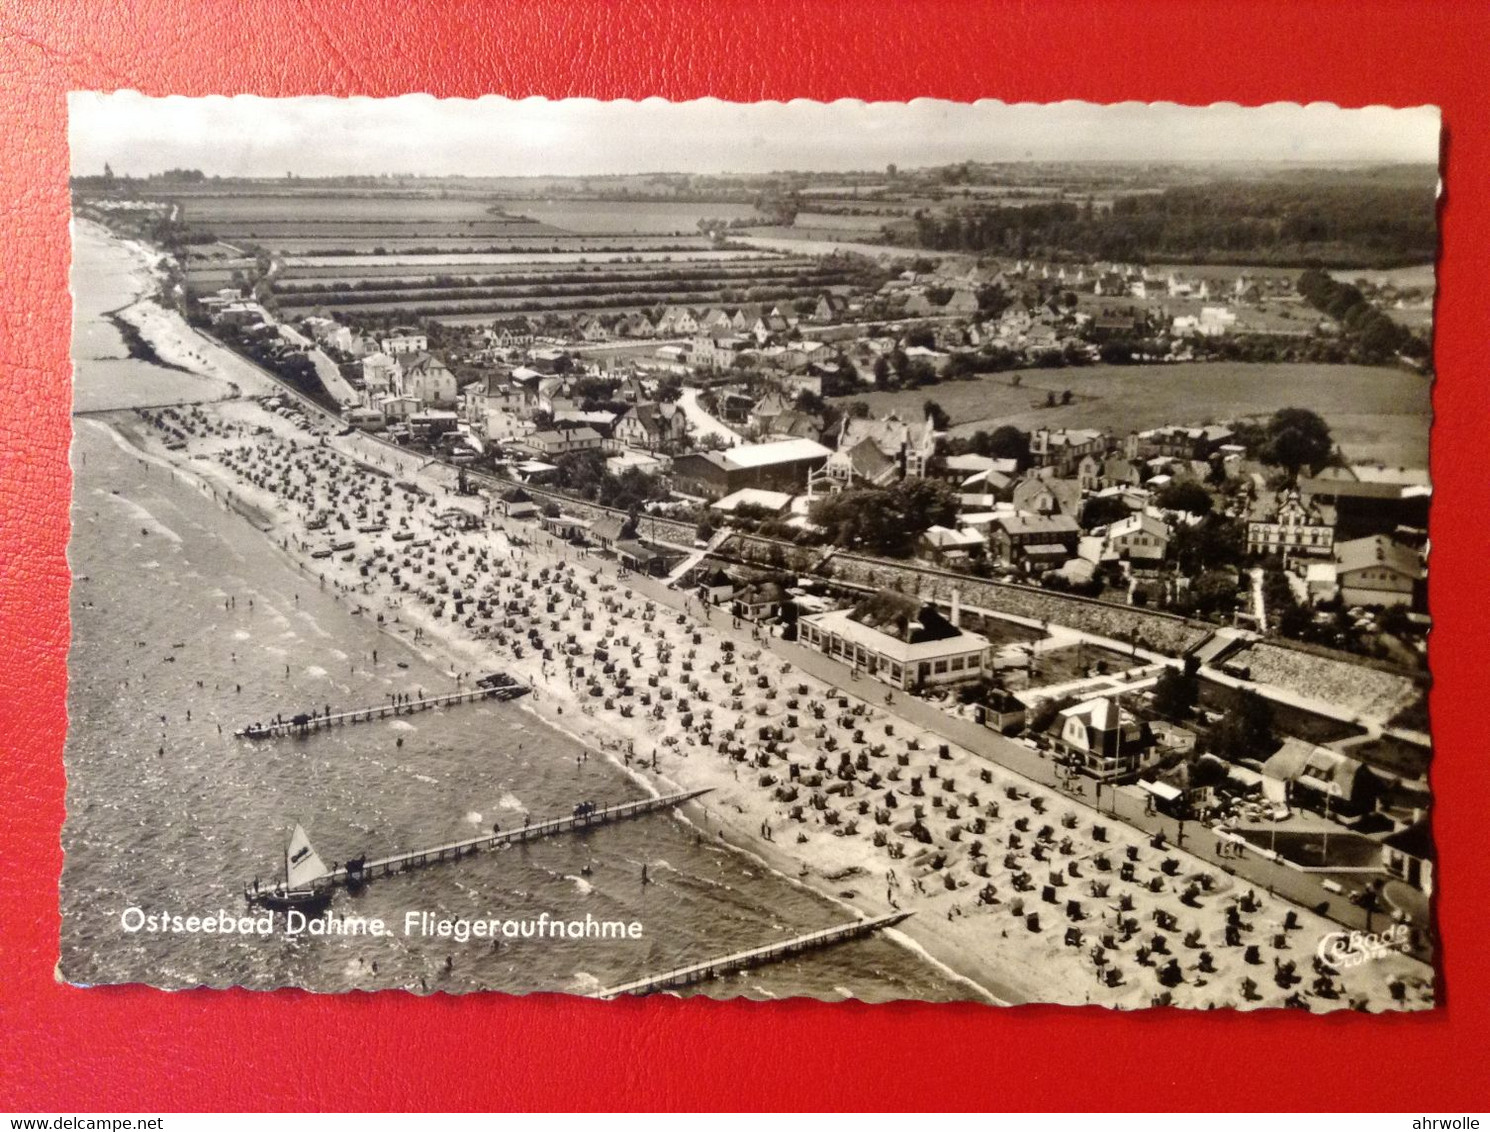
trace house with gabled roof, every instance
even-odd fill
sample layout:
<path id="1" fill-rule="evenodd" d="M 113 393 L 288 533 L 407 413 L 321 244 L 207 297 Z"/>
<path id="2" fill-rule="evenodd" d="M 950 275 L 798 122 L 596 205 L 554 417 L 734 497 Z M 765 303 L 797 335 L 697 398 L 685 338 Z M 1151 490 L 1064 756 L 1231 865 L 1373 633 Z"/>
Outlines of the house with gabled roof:
<path id="1" fill-rule="evenodd" d="M 1277 751 L 1266 760 L 1261 768 L 1264 778 L 1283 783 L 1289 803 L 1340 817 L 1354 817 L 1370 812 L 1381 793 L 1381 784 L 1364 764 L 1344 753 L 1317 745 L 1293 736 L 1286 736 Z"/>
<path id="2" fill-rule="evenodd" d="M 771 432 L 771 423 L 777 417 L 791 409 L 792 405 L 782 393 L 774 389 L 769 391 L 752 406 L 749 416 L 749 426 L 758 433 Z"/>
<path id="3" fill-rule="evenodd" d="M 1426 573 L 1418 552 L 1384 535 L 1376 535 L 1335 544 L 1336 580 L 1342 600 L 1349 606 L 1378 606 L 1413 605 Z"/>
<path id="4" fill-rule="evenodd" d="M 497 320 L 487 329 L 486 338 L 490 344 L 503 347 L 531 346 L 535 339 L 534 331 L 526 319 L 517 318 L 505 320 Z"/>
<path id="5" fill-rule="evenodd" d="M 1136 565 L 1154 566 L 1164 562 L 1172 536 L 1169 526 L 1162 519 L 1146 512 L 1138 512 L 1111 524 L 1106 534 L 1107 549 L 1121 560 L 1129 561 Z"/>
<path id="6" fill-rule="evenodd" d="M 634 311 L 622 316 L 615 328 L 616 337 L 635 338 L 643 338 L 653 336 L 657 330 L 644 311 Z"/>
<path id="7" fill-rule="evenodd" d="M 418 399 L 423 405 L 450 409 L 456 405 L 458 394 L 457 381 L 452 372 L 441 359 L 427 353 L 420 353 L 412 356 L 404 355 L 399 362 L 401 371 L 396 383 L 401 393 Z"/>
<path id="8" fill-rule="evenodd" d="M 971 316 L 979 313 L 980 307 L 976 293 L 968 288 L 959 288 L 953 292 L 952 296 L 942 308 L 942 313 L 949 315 Z"/>
<path id="9" fill-rule="evenodd" d="M 840 321 L 847 314 L 848 302 L 844 296 L 830 292 L 824 292 L 820 297 L 810 317 L 813 322 L 824 324 Z"/>
<path id="10" fill-rule="evenodd" d="M 1123 709 L 1115 699 L 1099 697 L 1062 710 L 1051 727 L 1056 747 L 1070 765 L 1089 777 L 1105 781 L 1136 774 L 1141 768 L 1146 754 L 1153 746 L 1153 737 L 1148 725 Z"/>
<path id="11" fill-rule="evenodd" d="M 1011 501 L 1017 511 L 1043 516 L 1063 515 L 1079 520 L 1082 501 L 1082 492 L 1080 484 L 1074 480 L 1036 474 L 1030 474 L 1014 485 L 1011 494 Z"/>
<path id="12" fill-rule="evenodd" d="M 1074 555 L 1080 539 L 1081 529 L 1075 518 L 1060 514 L 1034 514 L 1017 511 L 1011 514 L 997 516 L 989 526 L 989 550 L 1004 565 L 1017 565 L 1029 570 L 1053 568 Z"/>
<path id="13" fill-rule="evenodd" d="M 687 420 L 681 406 L 676 403 L 643 402 L 628 409 L 615 423 L 613 433 L 614 438 L 629 447 L 650 452 L 676 450 L 687 438 Z"/>
<path id="14" fill-rule="evenodd" d="M 1286 558 L 1295 555 L 1330 557 L 1334 544 L 1334 528 L 1313 500 L 1305 502 L 1296 490 L 1290 492 L 1270 506 L 1261 506 L 1250 515 L 1246 527 L 1246 547 L 1249 554 L 1278 555 Z"/>
<path id="15" fill-rule="evenodd" d="M 581 318 L 576 325 L 576 332 L 581 339 L 586 341 L 597 342 L 609 340 L 611 335 L 599 318 L 593 315 L 589 315 Z"/>
<path id="16" fill-rule="evenodd" d="M 1066 476 L 1074 472 L 1082 457 L 1089 454 L 1100 455 L 1107 451 L 1107 435 L 1099 429 L 1063 429 L 1053 430 L 1041 427 L 1035 430 L 1030 437 L 1031 460 L 1038 467 L 1054 467 L 1057 475 Z"/>
<path id="17" fill-rule="evenodd" d="M 710 336 L 729 335 L 733 330 L 733 325 L 731 317 L 726 311 L 720 308 L 711 308 L 698 318 L 698 333 Z"/>
<path id="18" fill-rule="evenodd" d="M 655 333 L 659 336 L 690 336 L 698 332 L 699 326 L 697 319 L 692 310 L 684 306 L 672 305 L 665 308 L 655 324 Z"/>

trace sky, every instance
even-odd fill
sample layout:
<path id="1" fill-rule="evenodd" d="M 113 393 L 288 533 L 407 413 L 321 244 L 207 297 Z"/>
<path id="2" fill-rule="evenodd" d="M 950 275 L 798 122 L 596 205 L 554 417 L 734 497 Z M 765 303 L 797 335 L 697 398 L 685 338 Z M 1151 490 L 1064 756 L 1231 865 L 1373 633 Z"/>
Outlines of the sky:
<path id="1" fill-rule="evenodd" d="M 1438 162 L 1439 114 L 1435 107 L 1342 109 L 1331 104 L 1187 107 L 1163 103 L 966 104 L 923 99 L 907 103 L 817 102 L 755 103 L 522 99 L 437 100 L 424 94 L 393 98 L 146 97 L 134 92 L 74 93 L 68 97 L 72 173 L 97 175 L 107 161 L 117 175 L 142 175 L 180 166 L 223 176 L 401 174 L 497 176 L 603 174 L 649 172 L 755 173 L 785 170 L 874 170 L 893 163 L 905 168 L 965 161 L 1061 161 Z"/>

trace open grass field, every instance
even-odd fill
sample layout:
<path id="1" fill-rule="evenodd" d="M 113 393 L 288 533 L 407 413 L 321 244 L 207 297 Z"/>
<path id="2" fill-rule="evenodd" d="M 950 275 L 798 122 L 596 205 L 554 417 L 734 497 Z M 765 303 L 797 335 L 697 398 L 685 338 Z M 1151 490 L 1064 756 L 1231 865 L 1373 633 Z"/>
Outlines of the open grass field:
<path id="1" fill-rule="evenodd" d="M 1431 411 L 1431 381 L 1427 377 L 1390 367 L 1215 362 L 1149 366 L 1096 366 L 1051 370 L 1021 370 L 1019 386 L 1011 385 L 1012 373 L 988 374 L 974 381 L 946 383 L 925 389 L 862 393 L 844 400 L 863 399 L 876 415 L 893 411 L 918 417 L 925 400 L 935 400 L 950 416 L 954 436 L 1011 424 L 1023 428 L 1104 428 L 1119 434 L 1166 424 L 1191 424 L 1269 415 L 1284 406 L 1309 408 L 1321 414 L 1348 457 L 1358 461 L 1378 460 L 1396 466 L 1426 467 Z M 1069 406 L 1045 407 L 1046 392 L 1070 390 L 1075 394 Z"/>

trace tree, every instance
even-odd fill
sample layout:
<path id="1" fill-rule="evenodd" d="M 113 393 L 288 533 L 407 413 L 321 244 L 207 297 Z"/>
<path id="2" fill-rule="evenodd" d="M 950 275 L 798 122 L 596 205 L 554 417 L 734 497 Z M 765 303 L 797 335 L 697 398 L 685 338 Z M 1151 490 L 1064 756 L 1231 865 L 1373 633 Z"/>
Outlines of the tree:
<path id="1" fill-rule="evenodd" d="M 1154 686 L 1154 707 L 1160 714 L 1175 720 L 1183 720 L 1189 717 L 1198 701 L 1199 691 L 1198 673 L 1199 663 L 1194 656 L 1186 658 L 1184 670 L 1167 669 Z"/>
<path id="2" fill-rule="evenodd" d="M 991 433 L 981 430 L 975 433 L 968 443 L 972 452 L 998 459 L 1015 459 L 1021 467 L 1027 466 L 1030 458 L 1029 435 L 1013 425 L 1002 425 Z"/>
<path id="3" fill-rule="evenodd" d="M 1087 500 L 1081 514 L 1081 520 L 1083 527 L 1089 530 L 1101 526 L 1106 526 L 1125 518 L 1131 513 L 1126 504 L 1117 496 L 1093 496 Z"/>
<path id="4" fill-rule="evenodd" d="M 958 498 L 945 483 L 923 479 L 899 481 L 887 488 L 853 488 L 819 500 L 812 505 L 810 513 L 813 522 L 822 528 L 835 545 L 861 548 L 870 553 L 903 557 L 910 554 L 922 533 L 933 525 L 952 525 L 958 510 Z"/>
<path id="5" fill-rule="evenodd" d="M 1299 408 L 1285 408 L 1276 411 L 1266 426 L 1266 439 L 1263 451 L 1264 459 L 1287 469 L 1291 476 L 1296 476 L 1301 468 L 1321 468 L 1328 462 L 1333 452 L 1333 442 L 1329 428 L 1322 418 L 1311 410 Z"/>
<path id="6" fill-rule="evenodd" d="M 1214 505 L 1211 495 L 1201 484 L 1191 481 L 1179 481 L 1168 484 L 1157 493 L 1155 500 L 1158 505 L 1167 510 L 1180 511 L 1195 515 L 1208 515 L 1212 510 Z"/>
<path id="7" fill-rule="evenodd" d="M 1269 756 L 1279 744 L 1274 731 L 1273 709 L 1266 699 L 1253 690 L 1243 690 L 1235 703 L 1211 731 L 1210 744 L 1215 753 L 1232 762 L 1247 758 L 1259 759 Z"/>
<path id="8" fill-rule="evenodd" d="M 1218 614 L 1230 614 L 1237 606 L 1238 578 L 1228 570 L 1211 570 L 1203 573 L 1191 583 L 1185 600 L 1181 604 L 1182 608 L 1187 607 L 1203 618 Z"/>
<path id="9" fill-rule="evenodd" d="M 1194 575 L 1204 570 L 1238 566 L 1243 560 L 1245 549 L 1244 528 L 1239 520 L 1213 514 L 1194 526 L 1181 526 L 1176 529 L 1170 550 L 1181 572 L 1188 575 Z"/>
<path id="10" fill-rule="evenodd" d="M 928 399 L 923 403 L 923 413 L 931 419 L 933 427 L 936 431 L 946 431 L 951 425 L 950 415 L 934 400 Z"/>

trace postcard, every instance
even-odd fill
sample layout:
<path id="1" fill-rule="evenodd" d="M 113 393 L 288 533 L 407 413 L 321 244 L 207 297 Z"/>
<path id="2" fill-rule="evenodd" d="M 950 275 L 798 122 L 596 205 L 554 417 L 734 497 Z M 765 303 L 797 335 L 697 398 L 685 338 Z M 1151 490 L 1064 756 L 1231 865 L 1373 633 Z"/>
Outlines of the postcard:
<path id="1" fill-rule="evenodd" d="M 59 978 L 85 985 L 645 994 L 1374 1011 L 1431 1009 L 1437 1001 L 1425 594 L 1440 123 L 1433 107 L 945 104 L 167 97 L 71 95 L 74 403 L 68 787 Z"/>

